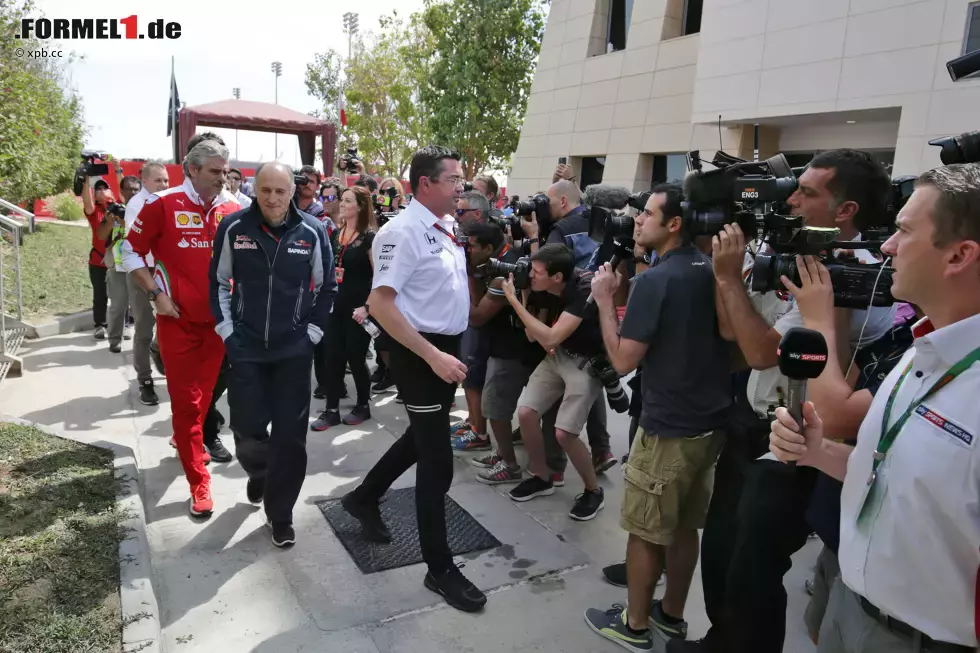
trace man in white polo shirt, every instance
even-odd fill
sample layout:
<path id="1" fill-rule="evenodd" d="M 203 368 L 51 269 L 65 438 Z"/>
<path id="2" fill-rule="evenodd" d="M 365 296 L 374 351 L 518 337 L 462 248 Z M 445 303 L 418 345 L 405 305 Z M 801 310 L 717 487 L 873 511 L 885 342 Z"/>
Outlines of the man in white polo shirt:
<path id="1" fill-rule="evenodd" d="M 894 260 L 893 296 L 917 305 L 927 317 L 913 327 L 914 344 L 883 382 L 861 426 L 855 448 L 824 438 L 823 425 L 811 402 L 804 406 L 805 427 L 803 436 L 785 408 L 777 408 L 769 448 L 780 459 L 814 467 L 843 482 L 839 555 L 842 582 L 835 583 L 820 633 L 818 653 L 966 653 L 977 648 L 977 584 L 980 577 L 980 381 L 980 207 L 980 163 L 939 167 L 918 177 L 914 193 L 897 219 L 898 230 L 881 249 Z"/>
<path id="2" fill-rule="evenodd" d="M 409 170 L 414 199 L 405 210 L 389 221 L 377 234 L 372 249 L 375 270 L 373 289 L 368 301 L 369 312 L 391 336 L 390 367 L 409 416 L 409 427 L 367 475 L 361 485 L 342 499 L 345 510 L 361 522 L 366 539 L 390 543 L 390 534 L 380 515 L 379 500 L 397 478 L 417 463 L 416 502 L 420 545 L 428 570 L 424 583 L 427 588 L 443 596 L 451 606 L 470 613 L 484 607 L 487 597 L 455 568 L 447 539 L 444 502 L 453 477 L 453 455 L 449 438 L 449 413 L 458 383 L 466 378 L 467 368 L 459 359 L 461 335 L 468 326 L 470 306 L 464 239 L 455 237 L 456 222 L 451 216 L 463 188 L 464 178 L 459 154 L 440 146 L 428 146 L 415 153 Z"/>

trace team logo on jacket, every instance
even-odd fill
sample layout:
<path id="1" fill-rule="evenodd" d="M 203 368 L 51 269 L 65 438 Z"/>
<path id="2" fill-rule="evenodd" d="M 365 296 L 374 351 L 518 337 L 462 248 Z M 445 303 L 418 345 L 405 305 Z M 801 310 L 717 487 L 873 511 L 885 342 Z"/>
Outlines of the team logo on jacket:
<path id="1" fill-rule="evenodd" d="M 182 249 L 189 248 L 211 248 L 211 242 L 205 239 L 200 239 L 193 237 L 188 238 L 182 238 L 177 244 L 178 247 Z"/>
<path id="2" fill-rule="evenodd" d="M 215 220 L 216 224 L 221 224 L 219 223 L 223 220 L 224 214 L 225 213 L 220 212 L 216 212 L 215 215 Z"/>
<path id="3" fill-rule="evenodd" d="M 253 250 L 257 250 L 258 246 L 256 242 L 248 236 L 244 235 L 237 235 L 232 249 L 239 250 L 248 249 Z"/>
<path id="4" fill-rule="evenodd" d="M 301 240 L 296 240 L 293 244 L 294 247 L 301 247 L 308 248 L 312 246 L 311 243 L 308 242 L 304 240 L 300 239 Z"/>
<path id="5" fill-rule="evenodd" d="M 311 249 L 307 248 L 288 247 L 287 252 L 292 254 L 309 255 Z"/>
<path id="6" fill-rule="evenodd" d="M 177 244 L 178 247 L 182 249 L 190 247 L 190 243 L 184 238 L 182 238 Z"/>
<path id="7" fill-rule="evenodd" d="M 202 224 L 202 219 L 199 213 L 184 211 L 175 211 L 175 218 L 176 228 L 181 229 L 194 229 L 199 228 Z"/>

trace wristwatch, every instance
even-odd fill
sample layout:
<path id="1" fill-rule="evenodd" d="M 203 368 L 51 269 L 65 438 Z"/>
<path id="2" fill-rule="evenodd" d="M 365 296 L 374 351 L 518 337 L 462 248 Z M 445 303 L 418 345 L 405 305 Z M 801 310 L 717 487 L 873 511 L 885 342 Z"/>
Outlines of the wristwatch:
<path id="1" fill-rule="evenodd" d="M 156 288 L 147 292 L 147 297 L 150 302 L 155 302 L 158 296 L 163 293 L 162 289 Z"/>

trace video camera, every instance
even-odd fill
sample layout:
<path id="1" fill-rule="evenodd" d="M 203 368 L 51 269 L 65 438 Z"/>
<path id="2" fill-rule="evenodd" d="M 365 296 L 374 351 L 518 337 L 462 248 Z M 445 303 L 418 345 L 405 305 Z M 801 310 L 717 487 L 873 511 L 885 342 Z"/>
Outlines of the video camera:
<path id="1" fill-rule="evenodd" d="M 81 153 L 82 164 L 76 169 L 73 181 L 73 193 L 77 196 L 81 196 L 86 177 L 100 177 L 109 174 L 109 167 L 107 163 L 96 163 L 96 160 L 110 160 L 111 156 L 105 153 L 88 150 L 83 150 Z"/>
<path id="2" fill-rule="evenodd" d="M 512 273 L 514 277 L 514 285 L 517 290 L 524 290 L 530 288 L 530 274 L 531 266 L 529 257 L 522 257 L 512 264 L 507 263 L 495 258 L 491 258 L 484 264 L 483 268 L 485 273 L 484 276 L 491 279 L 499 277 L 508 278 Z"/>
<path id="3" fill-rule="evenodd" d="M 338 170 L 345 171 L 356 171 L 356 163 L 359 161 L 358 156 L 358 150 L 356 147 L 347 149 L 346 153 L 340 157 L 340 159 L 337 164 Z"/>

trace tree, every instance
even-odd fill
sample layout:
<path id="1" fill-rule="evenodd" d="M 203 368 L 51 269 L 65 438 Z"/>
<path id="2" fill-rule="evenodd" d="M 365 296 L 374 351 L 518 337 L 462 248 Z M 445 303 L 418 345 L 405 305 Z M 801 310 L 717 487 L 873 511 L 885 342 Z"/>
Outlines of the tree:
<path id="1" fill-rule="evenodd" d="M 20 33 L 20 18 L 35 14 L 33 3 L 28 1 L 18 8 L 6 3 L 0 3 L 0 197 L 18 204 L 58 193 L 70 184 L 75 168 L 79 165 L 84 133 L 81 102 L 66 80 L 63 64 L 53 59 L 32 59 L 16 53 L 42 49 L 37 39 L 15 39 L 14 35 Z"/>
<path id="2" fill-rule="evenodd" d="M 415 55 L 427 65 L 429 72 L 428 83 L 422 86 L 420 100 L 435 141 L 458 149 L 462 154 L 465 173 L 468 179 L 486 167 L 502 168 L 516 148 L 527 104 L 545 22 L 541 0 L 426 0 L 426 7 L 416 18 L 431 34 L 428 49 Z"/>
<path id="3" fill-rule="evenodd" d="M 340 89 L 340 83 L 341 57 L 333 48 L 324 53 L 318 53 L 314 55 L 314 61 L 306 66 L 305 81 L 309 94 L 321 101 L 322 109 L 317 112 L 317 117 L 332 122 L 338 122 L 338 104 Z"/>

